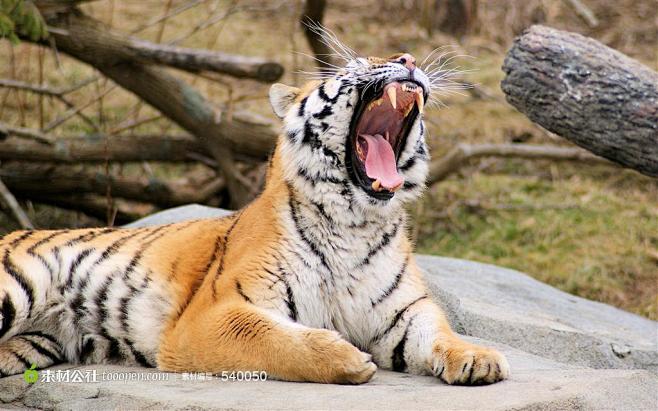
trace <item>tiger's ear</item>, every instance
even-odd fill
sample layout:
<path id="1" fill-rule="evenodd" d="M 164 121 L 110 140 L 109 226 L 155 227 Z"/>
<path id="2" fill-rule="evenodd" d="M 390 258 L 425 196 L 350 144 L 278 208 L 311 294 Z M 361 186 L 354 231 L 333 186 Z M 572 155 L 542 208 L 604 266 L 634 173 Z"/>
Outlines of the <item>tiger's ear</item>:
<path id="1" fill-rule="evenodd" d="M 269 93 L 269 97 L 271 105 L 275 114 L 283 119 L 299 94 L 301 89 L 289 86 L 280 83 L 276 83 L 271 86 Z"/>

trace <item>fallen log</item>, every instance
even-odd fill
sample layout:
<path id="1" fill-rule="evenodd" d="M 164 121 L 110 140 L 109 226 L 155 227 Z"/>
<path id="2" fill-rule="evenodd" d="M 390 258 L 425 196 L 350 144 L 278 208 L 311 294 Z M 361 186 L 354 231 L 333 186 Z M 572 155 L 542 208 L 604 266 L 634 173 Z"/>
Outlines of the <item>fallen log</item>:
<path id="1" fill-rule="evenodd" d="M 1 164 L 0 169 L 0 178 L 7 186 L 11 190 L 24 196 L 29 196 L 33 194 L 46 195 L 59 195 L 88 193 L 102 195 L 106 194 L 108 187 L 112 196 L 147 203 L 155 204 L 161 207 L 169 207 L 192 203 L 205 203 L 214 195 L 225 188 L 224 180 L 218 178 L 201 187 L 167 182 L 155 179 L 110 175 L 100 172 L 80 167 L 57 165 L 12 162 Z"/>
<path id="2" fill-rule="evenodd" d="M 173 67 L 190 72 L 210 71 L 228 75 L 239 78 L 248 78 L 268 83 L 278 80 L 282 76 L 284 68 L 278 63 L 255 57 L 236 55 L 212 51 L 193 49 L 153 43 L 147 41 L 130 38 L 128 42 L 128 47 L 124 50 L 129 53 L 133 53 L 137 60 L 147 63 L 157 63 Z"/>
<path id="3" fill-rule="evenodd" d="M 52 194 L 30 193 L 19 197 L 38 203 L 54 206 L 60 208 L 81 212 L 87 215 L 101 220 L 103 224 L 120 225 L 128 223 L 151 214 L 159 210 L 155 205 L 134 202 L 127 200 L 116 199 L 113 203 L 113 207 L 108 211 L 108 203 L 106 197 L 90 194 L 68 194 L 64 195 Z M 112 221 L 108 223 L 107 218 L 108 214 L 112 215 Z"/>
<path id="4" fill-rule="evenodd" d="M 81 42 L 79 47 L 84 48 L 90 47 L 89 52 L 97 57 L 102 57 L 104 65 L 122 64 L 126 62 L 164 65 L 194 73 L 202 71 L 208 71 L 240 78 L 246 78 L 269 83 L 276 81 L 282 76 L 284 69 L 281 64 L 263 58 L 230 54 L 221 52 L 180 47 L 170 45 L 155 43 L 115 33 L 104 28 L 102 23 L 96 22 L 96 29 L 104 33 L 103 37 L 93 36 Z M 46 19 L 51 19 L 55 16 L 65 16 L 69 17 L 81 13 L 75 7 L 79 1 L 68 1 L 36 0 L 35 4 Z M 54 37 L 74 35 L 64 27 L 57 27 L 53 31 Z M 111 49 L 111 53 L 104 52 Z"/>
<path id="5" fill-rule="evenodd" d="M 576 34 L 541 26 L 532 26 L 516 39 L 505 60 L 503 70 L 506 75 L 501 86 L 509 103 L 541 126 L 596 154 L 650 176 L 658 177 L 658 73 L 630 58 L 592 39 Z"/>
<path id="6" fill-rule="evenodd" d="M 124 50 L 130 47 L 130 39 L 102 28 L 100 22 L 83 14 L 80 10 L 74 8 L 67 12 L 44 16 L 57 49 L 83 62 L 92 65 L 123 88 L 133 93 L 194 136 L 202 143 L 215 160 L 218 170 L 222 173 L 226 180 L 232 206 L 237 208 L 243 205 L 251 199 L 252 191 L 246 184 L 246 180 L 235 166 L 234 155 L 231 149 L 231 142 L 237 139 L 245 141 L 256 136 L 258 140 L 270 141 L 273 146 L 278 130 L 274 125 L 263 120 L 256 125 L 249 123 L 245 118 L 250 116 L 234 113 L 230 118 L 207 101 L 200 93 L 187 83 L 174 77 L 163 69 L 143 62 Z"/>
<path id="7" fill-rule="evenodd" d="M 0 160 L 10 161 L 12 160 L 66 163 L 100 162 L 108 161 L 119 162 L 153 161 L 168 162 L 179 162 L 194 161 L 195 155 L 201 155 L 205 152 L 203 146 L 197 141 L 188 137 L 171 137 L 144 135 L 138 136 L 113 136 L 108 139 L 98 136 L 70 137 L 59 139 L 51 145 L 46 145 L 32 141 L 15 138 L 9 138 L 0 143 Z"/>
<path id="8" fill-rule="evenodd" d="M 0 160 L 38 161 L 64 163 L 99 162 L 107 161 L 116 162 L 155 161 L 160 162 L 181 162 L 194 161 L 205 158 L 203 162 L 210 165 L 215 163 L 208 156 L 207 151 L 203 145 L 197 140 L 187 136 L 146 135 L 120 136 L 87 135 L 87 136 L 64 137 L 56 139 L 50 139 L 51 144 L 48 145 L 20 138 L 8 138 L 0 143 Z M 263 144 L 257 140 L 247 141 L 234 140 L 230 146 L 240 160 L 250 162 L 266 160 L 273 146 L 273 141 Z"/>

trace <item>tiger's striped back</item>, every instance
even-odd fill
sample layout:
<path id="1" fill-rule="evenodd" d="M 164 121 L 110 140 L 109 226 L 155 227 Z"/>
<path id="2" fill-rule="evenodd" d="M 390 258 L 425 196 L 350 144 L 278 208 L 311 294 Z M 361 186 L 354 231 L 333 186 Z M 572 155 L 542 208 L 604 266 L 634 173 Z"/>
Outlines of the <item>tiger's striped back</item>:
<path id="1" fill-rule="evenodd" d="M 230 222 L 230 218 L 187 222 L 153 227 L 126 229 L 111 228 L 72 230 L 14 232 L 4 237 L 0 243 L 3 270 L 0 274 L 0 373 L 9 374 L 34 360 L 91 363 L 116 362 L 154 366 L 161 334 L 168 322 L 181 312 L 201 282 L 214 253 L 214 246 Z M 3 343 L 16 337 L 13 345 L 17 352 L 2 356 Z M 52 355 L 29 351 L 36 343 Z M 36 332 L 44 336 L 28 342 L 26 336 Z"/>

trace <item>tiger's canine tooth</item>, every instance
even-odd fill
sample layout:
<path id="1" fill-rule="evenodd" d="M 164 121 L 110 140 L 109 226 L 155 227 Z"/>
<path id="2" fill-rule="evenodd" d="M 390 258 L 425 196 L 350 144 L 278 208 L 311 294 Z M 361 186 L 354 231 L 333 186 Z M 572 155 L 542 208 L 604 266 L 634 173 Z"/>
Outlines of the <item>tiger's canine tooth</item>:
<path id="1" fill-rule="evenodd" d="M 396 95 L 396 88 L 394 87 L 389 87 L 387 90 L 387 94 L 394 110 L 397 106 Z"/>
<path id="2" fill-rule="evenodd" d="M 424 97 L 422 92 L 420 88 L 419 87 L 416 91 L 416 98 L 415 98 L 418 108 L 419 114 L 421 114 L 423 113 L 424 105 Z"/>
<path id="3" fill-rule="evenodd" d="M 373 190 L 378 192 L 381 191 L 381 183 L 379 179 L 376 179 L 372 184 L 372 188 Z"/>

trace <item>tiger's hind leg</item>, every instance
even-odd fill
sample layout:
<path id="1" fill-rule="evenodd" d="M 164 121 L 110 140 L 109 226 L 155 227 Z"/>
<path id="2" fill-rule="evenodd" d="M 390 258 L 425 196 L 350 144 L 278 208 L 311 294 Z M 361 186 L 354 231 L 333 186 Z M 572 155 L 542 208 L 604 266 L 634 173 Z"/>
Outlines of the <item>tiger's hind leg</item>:
<path id="1" fill-rule="evenodd" d="M 38 332 L 26 332 L 14 336 L 0 344 L 0 377 L 3 377 L 21 373 L 35 365 L 35 369 L 42 369 L 63 362 L 63 357 L 61 348 L 58 342 L 52 337 L 46 334 Z"/>
<path id="2" fill-rule="evenodd" d="M 273 316 L 266 311 L 247 303 L 223 303 L 204 309 L 186 311 L 174 327 L 165 333 L 158 357 L 158 366 L 161 370 L 183 372 L 265 371 L 270 378 L 292 381 L 355 384 L 367 382 L 377 370 L 369 354 L 364 353 L 332 331 L 305 327 L 286 318 Z"/>

